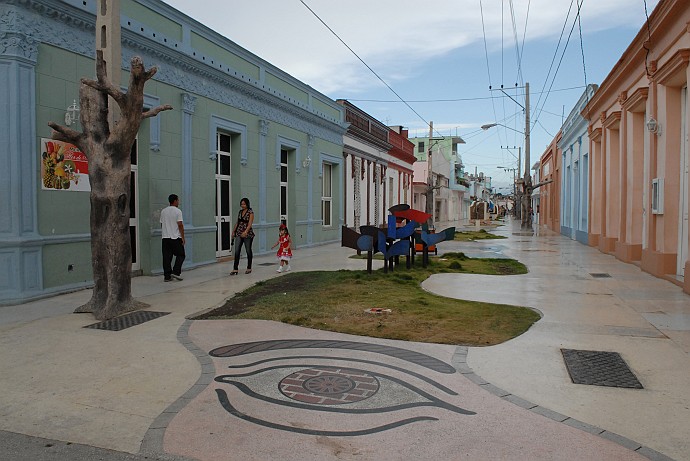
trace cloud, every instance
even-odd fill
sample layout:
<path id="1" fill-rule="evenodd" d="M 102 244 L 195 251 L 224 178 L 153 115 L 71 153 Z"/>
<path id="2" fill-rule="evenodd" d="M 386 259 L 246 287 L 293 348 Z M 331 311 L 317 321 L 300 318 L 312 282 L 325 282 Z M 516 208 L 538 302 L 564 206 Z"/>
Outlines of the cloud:
<path id="1" fill-rule="evenodd" d="M 510 12 L 506 2 L 482 0 L 484 29 L 479 0 L 437 0 L 433 2 L 420 2 L 416 0 L 350 0 L 346 2 L 334 2 L 330 0 L 305 0 L 312 10 L 349 46 L 387 82 L 392 85 L 415 75 L 417 67 L 432 59 L 456 51 L 483 49 L 485 29 L 488 51 L 497 51 L 504 44 L 514 50 L 514 37 Z M 343 89 L 369 89 L 379 84 L 366 67 L 298 0 L 258 0 L 240 3 L 223 0 L 205 0 L 203 9 L 188 0 L 167 0 L 170 4 L 250 51 L 322 92 L 331 94 Z M 525 29 L 528 2 L 530 6 L 526 42 L 559 37 L 570 4 L 570 0 L 515 0 L 515 26 L 520 43 Z M 584 2 L 582 9 L 582 25 L 585 33 L 638 24 L 640 28 L 644 21 L 644 10 L 642 4 L 632 9 L 629 0 L 599 0 L 595 2 Z M 649 14 L 658 1 L 649 0 Z M 576 1 L 569 17 L 574 18 Z"/>

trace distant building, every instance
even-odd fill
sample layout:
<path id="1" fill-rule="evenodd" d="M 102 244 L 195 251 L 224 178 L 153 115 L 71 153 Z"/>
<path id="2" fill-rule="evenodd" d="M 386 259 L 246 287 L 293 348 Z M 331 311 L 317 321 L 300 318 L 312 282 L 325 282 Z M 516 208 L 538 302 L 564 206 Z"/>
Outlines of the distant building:
<path id="1" fill-rule="evenodd" d="M 340 99 L 336 102 L 344 108 L 346 122 L 350 123 L 343 140 L 344 176 L 344 221 L 343 225 L 357 229 L 363 225 L 381 226 L 387 223 L 388 208 L 397 204 L 409 204 L 411 199 L 413 166 L 414 160 L 412 143 L 407 139 L 407 131 L 401 127 L 390 128 L 346 100 Z"/>
<path id="2" fill-rule="evenodd" d="M 589 101 L 599 86 L 589 84 L 572 110 L 561 129 L 561 138 L 558 142 L 559 153 L 562 157 L 561 193 L 560 220 L 560 233 L 585 244 L 588 244 L 588 230 L 589 182 L 589 138 L 588 131 L 589 121 L 582 116 L 582 112 Z"/>
<path id="3" fill-rule="evenodd" d="M 440 140 L 423 137 L 415 137 L 410 139 L 414 146 L 414 155 L 417 160 L 414 165 L 414 175 L 413 208 L 433 214 L 435 222 L 453 222 L 467 220 L 469 216 L 469 182 L 465 176 L 464 167 L 457 146 L 465 142 L 459 137 L 448 136 Z M 426 210 L 426 194 L 428 179 L 428 148 L 432 148 L 432 184 L 439 187 L 433 191 L 434 197 L 434 210 Z"/>

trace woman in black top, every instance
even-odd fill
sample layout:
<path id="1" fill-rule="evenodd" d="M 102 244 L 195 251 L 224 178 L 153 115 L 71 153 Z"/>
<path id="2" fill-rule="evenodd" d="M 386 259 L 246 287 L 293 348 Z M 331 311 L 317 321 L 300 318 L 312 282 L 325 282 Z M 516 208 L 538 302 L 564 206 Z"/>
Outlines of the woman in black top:
<path id="1" fill-rule="evenodd" d="M 252 228 L 254 218 L 254 214 L 248 198 L 241 198 L 240 205 L 241 210 L 239 211 L 237 221 L 233 231 L 232 235 L 236 240 L 233 271 L 229 275 L 237 275 L 239 266 L 241 247 L 245 246 L 248 261 L 245 273 L 249 275 L 252 271 L 252 261 L 253 257 L 252 246 L 252 242 L 255 235 Z"/>

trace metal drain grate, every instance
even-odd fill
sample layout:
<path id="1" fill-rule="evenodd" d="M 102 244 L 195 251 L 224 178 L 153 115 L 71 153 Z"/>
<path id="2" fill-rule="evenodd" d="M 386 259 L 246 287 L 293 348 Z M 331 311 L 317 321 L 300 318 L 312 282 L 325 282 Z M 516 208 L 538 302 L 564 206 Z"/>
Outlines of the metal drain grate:
<path id="1" fill-rule="evenodd" d="M 611 278 L 611 275 L 607 273 L 590 273 L 590 275 L 594 278 Z"/>
<path id="2" fill-rule="evenodd" d="M 276 263 L 261 263 L 257 265 L 261 266 L 273 266 L 278 264 Z"/>
<path id="3" fill-rule="evenodd" d="M 642 389 L 644 388 L 619 354 L 615 352 L 595 351 L 561 349 L 562 354 L 572 382 L 576 384 L 582 384 L 613 387 Z"/>
<path id="4" fill-rule="evenodd" d="M 169 312 L 141 311 L 135 311 L 101 322 L 85 326 L 84 328 L 88 328 L 115 331 L 119 331 L 169 314 Z"/>

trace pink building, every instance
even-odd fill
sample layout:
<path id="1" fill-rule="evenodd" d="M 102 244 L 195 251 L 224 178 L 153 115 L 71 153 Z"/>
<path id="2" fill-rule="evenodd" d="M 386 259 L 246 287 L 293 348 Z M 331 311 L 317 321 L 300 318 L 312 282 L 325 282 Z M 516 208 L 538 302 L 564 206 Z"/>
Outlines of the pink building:
<path id="1" fill-rule="evenodd" d="M 684 276 L 690 268 L 688 257 L 688 208 L 690 200 L 688 170 L 690 160 L 688 152 L 688 134 L 690 130 L 687 87 L 690 74 L 690 3 L 686 0 L 661 0 L 633 41 L 581 113 L 589 121 L 590 172 L 589 244 L 626 262 L 637 264 L 645 271 L 683 286 L 685 292 L 690 293 L 690 280 Z"/>

